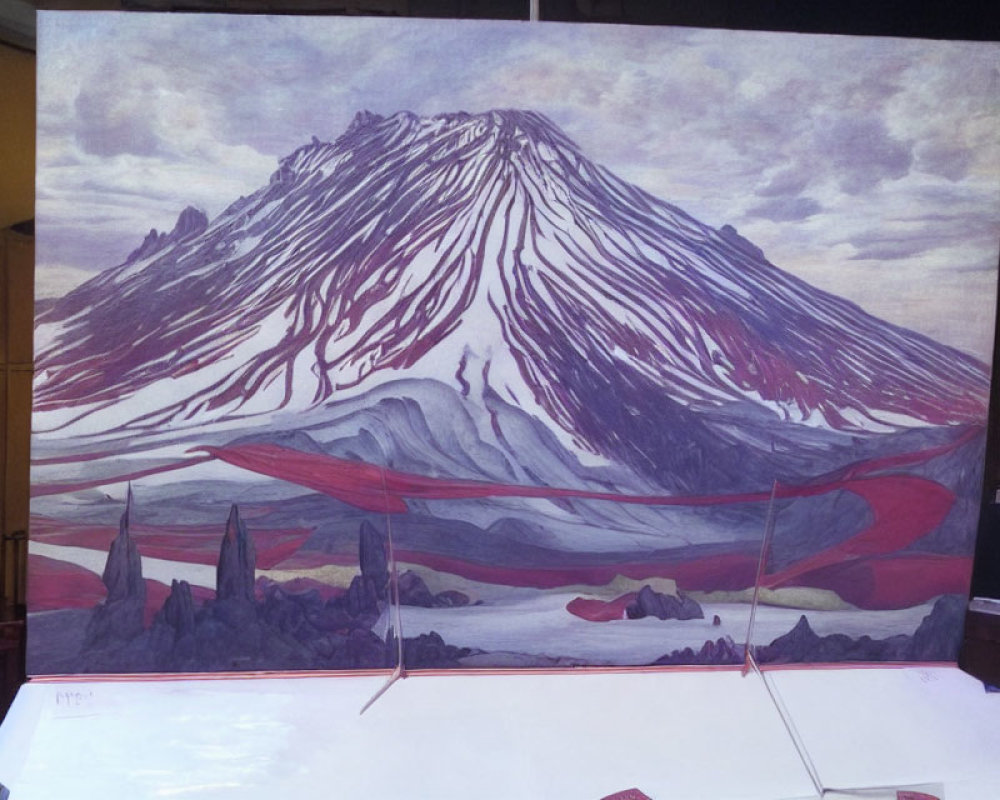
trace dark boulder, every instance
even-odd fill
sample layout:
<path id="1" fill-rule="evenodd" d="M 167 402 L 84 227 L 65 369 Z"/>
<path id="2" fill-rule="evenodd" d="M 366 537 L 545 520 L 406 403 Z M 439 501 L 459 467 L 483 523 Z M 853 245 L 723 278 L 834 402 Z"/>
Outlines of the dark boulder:
<path id="1" fill-rule="evenodd" d="M 407 570 L 398 577 L 398 588 L 399 604 L 404 605 L 431 608 L 439 605 L 435 596 L 431 593 L 423 579 L 416 573 L 411 570 Z"/>
<path id="2" fill-rule="evenodd" d="M 460 660 L 477 652 L 469 648 L 462 648 L 447 644 L 438 633 L 433 631 L 411 638 L 404 638 L 403 647 L 404 666 L 408 669 L 429 669 L 452 668 L 461 666 Z"/>
<path id="3" fill-rule="evenodd" d="M 435 595 L 435 604 L 439 607 L 460 607 L 469 605 L 470 601 L 469 597 L 465 594 L 456 590 L 446 590 Z"/>
<path id="4" fill-rule="evenodd" d="M 630 619 L 637 619 L 652 616 L 662 620 L 672 619 L 681 620 L 704 619 L 704 611 L 697 602 L 679 590 L 676 596 L 656 592 L 646 583 L 639 592 L 635 601 L 626 607 L 626 616 Z"/>

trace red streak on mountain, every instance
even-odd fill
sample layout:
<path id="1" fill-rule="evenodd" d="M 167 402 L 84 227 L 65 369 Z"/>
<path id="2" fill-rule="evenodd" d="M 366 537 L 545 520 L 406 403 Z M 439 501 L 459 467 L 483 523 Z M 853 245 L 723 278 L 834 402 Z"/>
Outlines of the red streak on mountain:
<path id="1" fill-rule="evenodd" d="M 74 564 L 30 553 L 28 559 L 31 580 L 27 587 L 27 605 L 32 612 L 53 610 L 67 608 L 91 608 L 106 597 L 106 589 L 99 575 Z"/>
<path id="2" fill-rule="evenodd" d="M 965 592 L 971 568 L 970 558 L 899 552 L 939 526 L 953 504 L 955 495 L 935 481 L 912 475 L 872 475 L 877 471 L 924 463 L 964 444 L 979 432 L 972 428 L 954 442 L 933 448 L 857 463 L 802 486 L 777 485 L 775 495 L 779 499 L 821 495 L 841 488 L 864 498 L 872 513 L 872 523 L 853 537 L 763 578 L 764 587 L 801 586 L 831 589 L 847 601 L 864 608 L 904 608 L 946 592 Z M 770 492 L 686 496 L 670 495 L 639 496 L 551 487 L 523 486 L 420 476 L 314 453 L 305 453 L 267 443 L 203 449 L 208 454 L 189 461 L 122 476 L 123 480 L 215 458 L 249 470 L 306 486 L 366 510 L 384 513 L 405 513 L 407 498 L 452 499 L 505 496 L 591 499 L 634 504 L 701 506 L 769 501 Z M 619 575 L 638 580 L 659 577 L 672 578 L 685 591 L 743 590 L 754 583 L 757 557 L 744 551 L 670 562 L 642 562 L 528 569 L 476 563 L 438 554 L 399 551 L 398 559 L 479 581 L 510 586 L 553 588 L 576 584 L 603 586 Z M 144 556 L 214 565 L 217 556 L 219 531 L 216 526 L 173 528 L 135 525 L 134 534 Z M 60 598 L 56 607 L 91 605 L 105 593 L 98 576 L 73 568 L 57 577 L 44 568 L 31 608 L 40 610 Z M 107 549 L 117 530 L 109 526 L 71 524 L 32 518 L 33 538 L 50 543 Z M 282 531 L 254 531 L 260 568 L 300 566 L 296 552 L 310 533 L 305 529 Z M 67 490 L 66 486 L 36 486 L 36 494 L 49 494 Z M 587 614 L 618 613 L 588 607 Z M 157 583 L 149 597 L 162 590 Z"/>
<path id="3" fill-rule="evenodd" d="M 894 475 L 837 482 L 840 488 L 847 489 L 860 496 L 868 503 L 874 518 L 871 525 L 853 537 L 765 578 L 764 585 L 770 588 L 791 583 L 805 574 L 821 568 L 853 559 L 877 556 L 899 551 L 938 526 L 949 511 L 954 501 L 954 494 L 939 484 L 921 477 L 904 475 Z"/>
<path id="4" fill-rule="evenodd" d="M 886 560 L 938 527 L 954 503 L 954 493 L 936 482 L 915 475 L 870 475 L 883 469 L 924 463 L 968 442 L 978 432 L 971 429 L 954 442 L 941 446 L 849 465 L 836 476 L 799 486 L 776 485 L 775 496 L 781 499 L 822 495 L 833 490 L 849 490 L 864 499 L 872 510 L 873 523 L 853 537 L 765 577 L 763 585 L 768 588 L 795 585 L 819 587 L 824 569 L 882 557 L 882 562 L 857 572 L 858 582 L 848 581 L 839 587 L 859 606 L 888 608 L 908 605 L 913 597 L 930 598 L 932 585 L 961 592 L 958 578 L 967 574 L 967 559 L 944 560 L 943 556 L 924 556 L 948 567 L 937 579 L 920 583 L 890 581 L 891 576 L 909 576 L 921 562 L 909 554 Z M 218 448 L 199 448 L 233 465 L 306 486 L 366 510 L 385 513 L 405 513 L 407 499 L 461 499 L 505 496 L 557 498 L 582 498 L 632 504 L 701 506 L 770 501 L 770 492 L 686 496 L 670 495 L 629 495 L 552 487 L 524 486 L 420 476 L 316 453 L 306 453 L 270 444 L 255 444 Z M 494 566 L 463 563 L 459 569 L 447 569 L 476 580 L 550 588 L 575 582 L 602 585 L 619 573 L 639 580 L 656 573 L 676 579 L 683 588 L 704 590 L 737 589 L 752 585 L 755 560 L 744 553 L 670 565 L 608 565 L 562 569 L 503 570 Z M 408 552 L 406 560 L 446 569 L 443 557 Z"/>
<path id="5" fill-rule="evenodd" d="M 803 575 L 795 583 L 816 588 L 832 590 L 847 602 L 866 609 L 894 609 L 911 607 L 943 594 L 967 594 L 972 568 L 972 557 L 914 553 L 904 553 L 896 555 L 853 560 L 821 568 Z"/>
<path id="6" fill-rule="evenodd" d="M 225 447 L 207 447 L 197 448 L 223 461 L 248 470 L 289 481 L 318 491 L 365 510 L 384 513 L 402 513 L 408 510 L 404 498 L 431 500 L 467 499 L 491 497 L 577 498 L 646 505 L 700 506 L 754 502 L 770 499 L 770 492 L 743 493 L 724 495 L 633 495 L 552 487 L 515 485 L 469 480 L 435 478 L 400 472 L 362 462 L 346 460 L 322 454 L 302 452 L 271 444 L 250 444 Z M 798 496 L 819 494 L 830 489 L 822 487 L 800 487 Z"/>

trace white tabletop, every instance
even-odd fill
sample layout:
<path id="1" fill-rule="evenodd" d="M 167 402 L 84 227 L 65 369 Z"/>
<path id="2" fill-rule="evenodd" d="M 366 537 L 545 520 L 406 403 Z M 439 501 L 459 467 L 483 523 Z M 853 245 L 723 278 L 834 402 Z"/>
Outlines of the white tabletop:
<path id="1" fill-rule="evenodd" d="M 33 682 L 23 687 L 0 731 L 0 781 L 11 789 L 11 800 L 185 798 L 473 798 L 594 800 L 634 786 L 654 799 L 771 799 L 816 797 L 812 782 L 760 677 L 732 671 L 673 671 L 597 674 L 417 675 L 397 683 L 362 716 L 358 711 L 384 681 L 385 676 L 74 682 Z M 1000 797 L 1000 695 L 986 695 L 979 683 L 951 668 L 779 671 L 768 675 L 788 708 L 826 786 L 945 782 L 948 799 Z"/>

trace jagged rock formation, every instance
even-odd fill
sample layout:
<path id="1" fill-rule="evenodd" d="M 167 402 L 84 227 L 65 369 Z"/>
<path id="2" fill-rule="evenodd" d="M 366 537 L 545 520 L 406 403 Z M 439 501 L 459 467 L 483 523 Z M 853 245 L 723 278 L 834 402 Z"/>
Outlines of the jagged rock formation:
<path id="1" fill-rule="evenodd" d="M 756 649 L 755 657 L 758 663 L 820 663 L 898 661 L 953 661 L 956 657 L 963 629 L 962 624 L 965 611 L 965 599 L 957 595 L 946 595 L 939 598 L 912 636 L 900 635 L 875 640 L 867 635 L 855 638 L 842 634 L 819 636 L 812 629 L 805 615 L 801 615 L 796 625 L 787 633 L 774 639 L 770 644 Z M 707 640 L 698 652 L 691 647 L 673 651 L 654 661 L 653 665 L 718 665 L 743 663 L 743 646 L 737 646 L 729 636 L 713 641 Z"/>
<path id="2" fill-rule="evenodd" d="M 385 641 L 371 629 L 388 603 L 389 574 L 383 535 L 367 521 L 362 524 L 359 535 L 359 575 L 354 578 L 346 594 L 325 599 L 316 590 L 293 593 L 274 583 L 261 583 L 259 601 L 255 589 L 255 554 L 253 540 L 235 505 L 231 507 L 220 549 L 216 597 L 197 607 L 189 583 L 173 580 L 170 593 L 147 631 L 143 627 L 145 592 L 137 551 L 128 534 L 131 495 L 104 573 L 109 599 L 94 610 L 82 656 L 83 672 L 200 671 L 381 668 L 394 665 L 397 649 L 391 634 Z M 449 645 L 433 632 L 403 641 L 409 667 L 457 667 L 462 657 L 481 652 Z M 441 600 L 430 594 L 422 580 L 406 580 L 407 592 L 440 606 L 460 604 L 461 593 L 442 593 Z"/>
<path id="3" fill-rule="evenodd" d="M 255 569 L 255 550 L 252 537 L 247 533 L 246 527 L 239 514 L 238 507 L 234 504 L 231 509 L 221 547 L 217 569 L 217 584 L 216 593 L 219 600 L 241 600 L 253 602 L 256 576 Z"/>
<path id="4" fill-rule="evenodd" d="M 359 563 L 362 577 L 371 582 L 374 593 L 381 599 L 385 598 L 389 578 L 388 561 L 384 536 L 370 523 L 366 521 L 361 524 L 359 543 Z"/>
<path id="5" fill-rule="evenodd" d="M 866 635 L 855 639 L 844 634 L 834 634 L 820 637 L 812 629 L 804 614 L 792 630 L 757 650 L 756 656 L 759 663 L 823 663 L 843 661 L 860 661 L 905 660 L 910 637 L 903 635 L 877 640 Z"/>
<path id="6" fill-rule="evenodd" d="M 389 573 L 387 556 L 382 535 L 366 520 L 361 526 L 359 541 L 359 561 L 361 574 L 353 579 L 348 589 L 346 600 L 348 613 L 353 617 L 372 615 L 377 618 L 388 598 Z"/>
<path id="7" fill-rule="evenodd" d="M 921 661 L 956 661 L 963 635 L 965 614 L 967 606 L 967 598 L 960 595 L 944 595 L 936 601 L 930 613 L 924 618 L 912 637 L 907 656 L 908 660 Z"/>
<path id="8" fill-rule="evenodd" d="M 171 592 L 153 623 L 160 622 L 174 629 L 178 637 L 185 637 L 193 633 L 195 625 L 195 609 L 190 586 L 187 581 L 172 580 Z"/>
<path id="9" fill-rule="evenodd" d="M 844 634 L 816 635 L 804 614 L 794 628 L 768 645 L 758 649 L 757 660 L 762 663 L 808 663 L 854 661 L 955 661 L 960 641 L 966 601 L 959 595 L 946 595 L 939 598 L 912 636 L 899 635 L 881 639 L 874 639 L 866 635 L 855 639 Z"/>
<path id="10" fill-rule="evenodd" d="M 172 580 L 171 591 L 160 610 L 154 618 L 152 627 L 149 633 L 149 650 L 159 656 L 156 660 L 165 668 L 179 669 L 193 659 L 196 649 L 196 623 L 194 602 L 190 586 L 186 581 Z"/>
<path id="11" fill-rule="evenodd" d="M 371 629 L 389 602 L 390 573 L 383 535 L 368 521 L 359 530 L 359 573 L 345 594 L 324 599 L 316 590 L 293 593 L 272 582 L 260 585 L 260 600 L 255 596 L 253 540 L 235 505 L 231 507 L 221 544 L 217 576 L 217 597 L 197 607 L 189 583 L 173 580 L 170 593 L 147 631 L 143 626 L 146 592 L 138 550 L 129 530 L 134 500 L 130 487 L 117 538 L 112 543 L 103 575 L 109 596 L 92 611 L 84 639 L 81 671 L 102 672 L 253 670 L 266 669 L 354 669 L 393 666 L 397 649 L 391 632 L 384 640 Z M 947 661 L 955 658 L 966 604 L 960 595 L 941 596 L 912 636 L 900 635 L 883 639 L 816 634 L 803 614 L 792 630 L 756 651 L 760 663 L 805 663 L 855 661 Z M 494 665 L 498 663 L 526 666 L 541 666 L 545 661 L 525 654 L 492 654 L 448 644 L 434 631 L 403 640 L 404 664 L 411 669 Z M 654 591 L 647 583 L 628 610 L 628 617 L 655 616 L 661 619 L 701 619 L 704 615 L 698 603 L 680 591 L 676 597 Z M 668 653 L 652 663 L 659 665 L 707 664 L 718 665 L 742 663 L 742 650 L 728 637 L 708 641 L 697 651 L 690 647 Z M 428 608 L 467 604 L 468 598 L 456 590 L 433 594 L 417 573 L 407 570 L 398 579 L 400 603 Z"/>
<path id="12" fill-rule="evenodd" d="M 435 595 L 435 601 L 437 606 L 442 607 L 459 607 L 471 604 L 469 596 L 462 592 L 455 590 L 445 590 Z"/>
<path id="13" fill-rule="evenodd" d="M 652 589 L 650 585 L 646 583 L 640 590 L 634 602 L 626 606 L 626 616 L 630 619 L 638 619 L 651 616 L 664 620 L 671 619 L 680 620 L 703 619 L 704 615 L 703 608 L 692 598 L 678 590 L 676 596 L 661 593 Z"/>
<path id="14" fill-rule="evenodd" d="M 132 491 L 129 485 L 125 509 L 120 518 L 118 535 L 111 544 L 102 577 L 103 582 L 107 589 L 107 598 L 94 609 L 87 627 L 84 648 L 102 648 L 127 641 L 142 633 L 146 596 L 146 587 L 142 576 L 141 559 L 136 545 L 129 532 L 133 499 Z"/>
<path id="15" fill-rule="evenodd" d="M 437 605 L 436 598 L 419 575 L 411 570 L 407 570 L 400 574 L 397 580 L 399 603 L 403 605 L 431 608 Z"/>
<path id="16" fill-rule="evenodd" d="M 726 665 L 743 663 L 744 657 L 742 647 L 737 646 L 731 637 L 725 636 L 715 641 L 707 640 L 700 650 L 696 652 L 690 647 L 674 651 L 654 661 L 653 665 Z"/>
<path id="17" fill-rule="evenodd" d="M 139 247 L 130 254 L 125 263 L 133 263 L 153 255 L 158 252 L 165 249 L 168 245 L 181 242 L 203 232 L 208 224 L 208 218 L 204 212 L 192 206 L 188 206 L 181 212 L 173 229 L 168 233 L 159 233 L 155 228 L 151 229 Z"/>

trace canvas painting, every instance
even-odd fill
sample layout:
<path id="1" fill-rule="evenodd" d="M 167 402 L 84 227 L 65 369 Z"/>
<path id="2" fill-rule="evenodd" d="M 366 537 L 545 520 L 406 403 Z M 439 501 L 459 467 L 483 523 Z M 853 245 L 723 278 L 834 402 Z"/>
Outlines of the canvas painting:
<path id="1" fill-rule="evenodd" d="M 757 598 L 753 644 L 760 663 L 950 660 L 957 653 L 980 503 L 1000 235 L 1000 90 L 996 44 L 545 23 L 41 12 L 39 43 L 36 366 L 29 599 L 29 669 L 33 674 L 386 668 L 435 669 L 606 667 L 743 663 L 753 598 Z"/>

